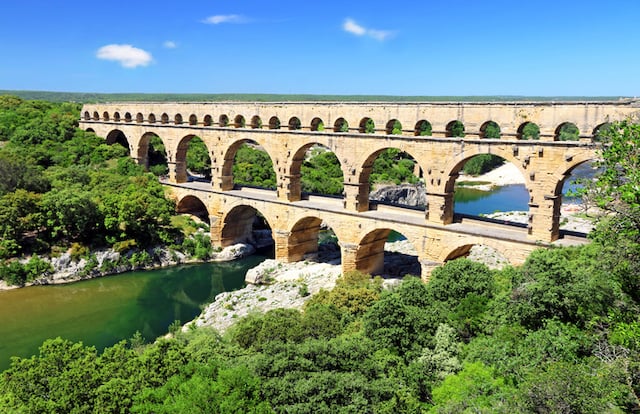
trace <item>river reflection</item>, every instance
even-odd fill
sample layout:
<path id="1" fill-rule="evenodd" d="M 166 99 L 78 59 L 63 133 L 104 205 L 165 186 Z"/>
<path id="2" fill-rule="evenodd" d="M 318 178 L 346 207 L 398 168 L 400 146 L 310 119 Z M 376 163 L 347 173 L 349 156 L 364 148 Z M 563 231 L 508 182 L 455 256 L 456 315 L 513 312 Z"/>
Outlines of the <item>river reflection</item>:
<path id="1" fill-rule="evenodd" d="M 44 340 L 58 336 L 102 349 L 130 336 L 139 330 L 147 340 L 151 340 L 166 333 L 169 325 L 176 320 L 186 322 L 199 315 L 202 305 L 211 302 L 218 293 L 243 287 L 246 271 L 264 260 L 264 256 L 255 255 L 235 262 L 186 265 L 150 271 L 133 272 L 63 285 L 47 286 L 37 286 L 0 292 L 0 370 L 7 369 L 11 355 L 27 357 L 33 355 Z"/>

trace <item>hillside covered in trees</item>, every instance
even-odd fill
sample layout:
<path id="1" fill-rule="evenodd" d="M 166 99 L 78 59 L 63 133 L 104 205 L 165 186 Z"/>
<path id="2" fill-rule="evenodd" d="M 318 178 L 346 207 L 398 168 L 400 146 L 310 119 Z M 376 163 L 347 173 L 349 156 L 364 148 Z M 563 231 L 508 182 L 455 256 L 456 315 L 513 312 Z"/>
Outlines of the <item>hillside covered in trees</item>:
<path id="1" fill-rule="evenodd" d="M 497 271 L 461 258 L 435 270 L 427 284 L 410 275 L 393 289 L 383 289 L 381 281 L 356 272 L 343 275 L 335 288 L 313 296 L 303 310 L 281 309 L 245 317 L 223 334 L 204 328 L 194 328 L 146 345 L 138 335 L 102 351 L 58 338 L 46 341 L 34 357 L 13 359 L 11 367 L 0 375 L 0 412 L 59 413 L 216 413 L 311 413 L 448 413 L 471 412 L 496 413 L 537 412 L 611 413 L 640 411 L 640 168 L 640 125 L 622 122 L 609 129 L 602 152 L 603 174 L 593 186 L 600 206 L 616 213 L 600 223 L 588 246 L 537 250 L 522 266 Z M 15 257 L 33 252 L 45 254 L 71 246 L 147 246 L 156 243 L 178 243 L 182 236 L 171 220 L 173 209 L 153 174 L 145 173 L 128 158 L 121 148 L 75 128 L 79 107 L 75 104 L 54 104 L 0 96 L 0 252 L 5 276 L 17 275 Z M 400 158 L 396 153 L 381 157 L 380 163 Z M 37 262 L 22 272 L 37 272 Z M 323 151 L 305 160 L 311 164 Z M 320 164 L 336 165 L 322 157 Z"/>

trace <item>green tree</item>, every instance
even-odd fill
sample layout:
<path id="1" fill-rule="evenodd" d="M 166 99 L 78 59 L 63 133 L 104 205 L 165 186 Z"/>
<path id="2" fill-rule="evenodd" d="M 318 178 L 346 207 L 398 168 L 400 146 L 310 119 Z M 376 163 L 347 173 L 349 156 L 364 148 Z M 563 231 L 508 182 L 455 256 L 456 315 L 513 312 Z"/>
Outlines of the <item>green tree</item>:
<path id="1" fill-rule="evenodd" d="M 521 135 L 521 139 L 526 140 L 538 140 L 540 136 L 540 130 L 538 125 L 534 123 L 528 121 L 522 129 Z"/>
<path id="2" fill-rule="evenodd" d="M 576 125 L 572 123 L 565 123 L 561 125 L 558 131 L 557 139 L 560 141 L 574 141 L 579 139 L 579 131 Z"/>

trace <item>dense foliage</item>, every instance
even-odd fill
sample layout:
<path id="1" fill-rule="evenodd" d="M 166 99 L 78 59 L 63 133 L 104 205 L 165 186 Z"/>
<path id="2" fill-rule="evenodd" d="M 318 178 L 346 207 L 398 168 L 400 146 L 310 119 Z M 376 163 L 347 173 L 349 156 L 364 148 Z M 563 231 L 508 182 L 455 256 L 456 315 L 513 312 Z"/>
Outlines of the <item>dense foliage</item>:
<path id="1" fill-rule="evenodd" d="M 128 157 L 127 150 L 119 145 L 107 145 L 103 139 L 77 128 L 80 108 L 78 104 L 55 104 L 39 101 L 27 101 L 11 96 L 1 96 L 0 104 L 0 260 L 33 253 L 48 254 L 52 250 L 64 249 L 74 243 L 96 247 L 124 244 L 131 247 L 143 248 L 157 244 L 175 243 L 177 234 L 170 221 L 175 209 L 173 202 L 165 197 L 164 189 L 153 175 L 147 174 Z M 28 266 L 23 262 L 0 262 L 0 278 L 14 284 L 21 284 L 38 276 L 36 269 L 47 271 L 43 266 Z"/>

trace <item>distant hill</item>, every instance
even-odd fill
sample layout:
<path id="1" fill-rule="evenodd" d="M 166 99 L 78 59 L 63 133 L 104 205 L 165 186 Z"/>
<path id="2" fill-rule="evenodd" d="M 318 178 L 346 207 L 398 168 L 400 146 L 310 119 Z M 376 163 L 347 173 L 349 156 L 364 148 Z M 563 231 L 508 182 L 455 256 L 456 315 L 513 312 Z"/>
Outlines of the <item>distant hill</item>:
<path id="1" fill-rule="evenodd" d="M 13 95 L 30 100 L 43 100 L 53 102 L 71 102 L 88 103 L 134 101 L 159 102 L 195 102 L 228 101 L 270 102 L 293 101 L 373 101 L 410 102 L 423 101 L 428 102 L 441 101 L 467 102 L 480 101 L 484 102 L 517 101 L 619 101 L 628 97 L 610 96 L 593 97 L 583 96 L 443 96 L 401 96 L 379 95 L 324 95 L 302 94 L 236 94 L 232 93 L 218 94 L 186 94 L 164 93 L 111 93 L 30 91 L 10 90 L 0 90 L 0 95 Z"/>

